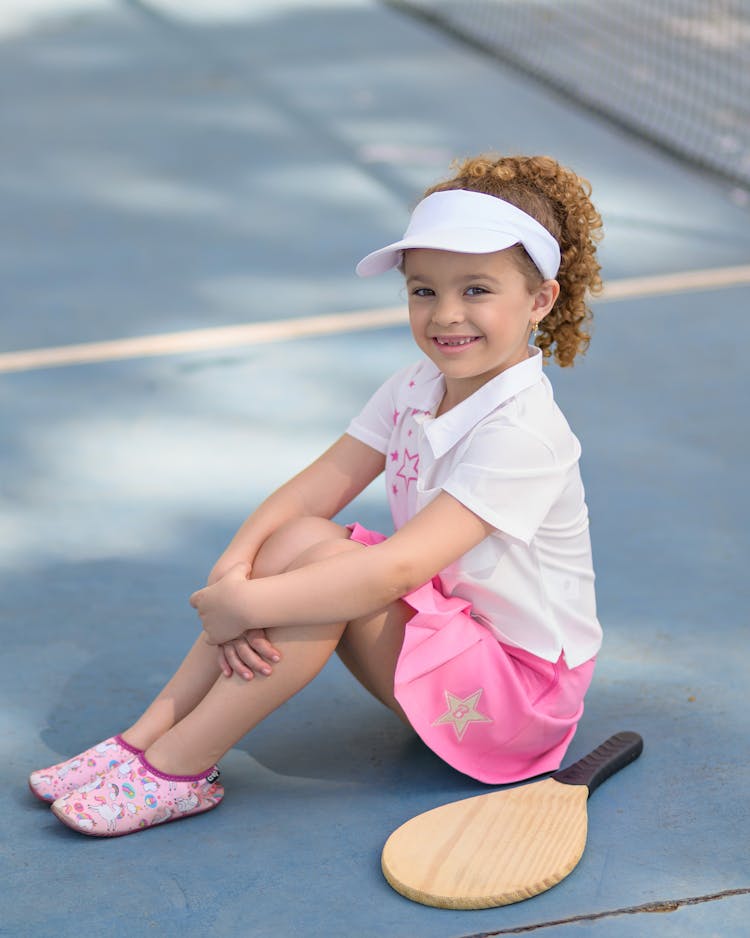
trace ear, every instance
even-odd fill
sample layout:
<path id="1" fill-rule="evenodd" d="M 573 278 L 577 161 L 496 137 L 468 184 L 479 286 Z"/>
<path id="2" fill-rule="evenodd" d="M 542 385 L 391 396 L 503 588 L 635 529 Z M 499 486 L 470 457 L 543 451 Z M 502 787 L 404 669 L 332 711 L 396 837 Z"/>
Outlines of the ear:
<path id="1" fill-rule="evenodd" d="M 551 311 L 559 295 L 560 291 L 559 283 L 555 280 L 551 279 L 543 282 L 533 295 L 533 302 L 532 311 L 535 322 L 539 322 L 545 318 L 547 314 Z"/>

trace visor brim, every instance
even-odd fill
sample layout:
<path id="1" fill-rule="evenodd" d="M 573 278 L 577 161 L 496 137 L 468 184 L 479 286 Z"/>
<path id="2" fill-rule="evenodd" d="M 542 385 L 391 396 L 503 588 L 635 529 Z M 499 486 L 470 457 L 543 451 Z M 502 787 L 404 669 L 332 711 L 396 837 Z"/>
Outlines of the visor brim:
<path id="1" fill-rule="evenodd" d="M 517 233 L 490 231 L 483 229 L 437 232 L 428 237 L 402 239 L 367 255 L 356 266 L 357 276 L 364 277 L 378 275 L 398 266 L 403 256 L 403 252 L 410 249 L 425 249 L 440 250 L 468 254 L 487 254 L 501 251 L 521 242 Z"/>

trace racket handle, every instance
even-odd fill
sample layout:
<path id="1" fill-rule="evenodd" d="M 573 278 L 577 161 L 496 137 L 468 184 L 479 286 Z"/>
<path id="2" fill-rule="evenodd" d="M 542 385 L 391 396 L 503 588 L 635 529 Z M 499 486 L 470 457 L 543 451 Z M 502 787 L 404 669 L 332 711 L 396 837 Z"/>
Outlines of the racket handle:
<path id="1" fill-rule="evenodd" d="M 637 733 L 624 731 L 614 735 L 590 753 L 572 765 L 555 773 L 552 777 L 557 782 L 572 785 L 587 785 L 590 797 L 594 790 L 611 776 L 639 757 L 643 748 L 643 738 Z"/>

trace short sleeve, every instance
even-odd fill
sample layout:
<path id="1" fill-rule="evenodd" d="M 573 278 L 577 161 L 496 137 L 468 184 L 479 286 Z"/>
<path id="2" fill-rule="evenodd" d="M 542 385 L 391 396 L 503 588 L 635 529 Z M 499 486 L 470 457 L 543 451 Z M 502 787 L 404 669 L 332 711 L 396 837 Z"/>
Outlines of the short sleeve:
<path id="1" fill-rule="evenodd" d="M 580 444 L 571 433 L 561 453 L 559 444 L 555 446 L 528 431 L 513 425 L 500 426 L 486 426 L 478 429 L 441 487 L 497 530 L 528 545 L 567 484 L 570 471 L 577 463 L 580 455 Z"/>
<path id="2" fill-rule="evenodd" d="M 350 423 L 346 431 L 349 435 L 382 453 L 386 453 L 394 426 L 394 413 L 398 408 L 397 402 L 399 390 L 403 385 L 405 378 L 413 369 L 412 365 L 392 375 L 372 396 L 360 412 Z"/>

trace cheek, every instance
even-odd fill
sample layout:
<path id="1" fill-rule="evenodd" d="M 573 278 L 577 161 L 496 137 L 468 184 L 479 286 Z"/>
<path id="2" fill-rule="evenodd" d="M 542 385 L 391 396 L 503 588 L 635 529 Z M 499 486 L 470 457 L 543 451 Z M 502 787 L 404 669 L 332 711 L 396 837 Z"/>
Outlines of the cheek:
<path id="1" fill-rule="evenodd" d="M 413 341 L 420 346 L 424 343 L 424 330 L 419 326 L 414 318 L 410 317 L 409 324 Z"/>
<path id="2" fill-rule="evenodd" d="M 429 320 L 429 317 L 424 310 L 417 307 L 417 308 L 409 308 L 409 323 L 413 333 L 417 337 L 424 332 Z"/>
<path id="3" fill-rule="evenodd" d="M 494 315 L 483 319 L 481 323 L 476 323 L 490 339 L 494 338 L 500 341 L 509 340 L 515 337 L 528 326 L 530 319 L 529 311 L 515 307 L 501 311 L 496 311 Z"/>

